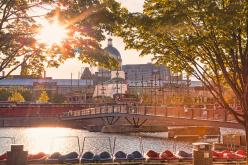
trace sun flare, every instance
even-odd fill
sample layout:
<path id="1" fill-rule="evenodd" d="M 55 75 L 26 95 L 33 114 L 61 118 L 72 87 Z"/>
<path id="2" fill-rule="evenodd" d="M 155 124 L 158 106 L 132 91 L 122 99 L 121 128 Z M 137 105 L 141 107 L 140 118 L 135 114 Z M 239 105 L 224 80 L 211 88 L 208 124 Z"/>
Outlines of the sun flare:
<path id="1" fill-rule="evenodd" d="M 65 26 L 62 25 L 57 22 L 49 23 L 51 22 L 47 22 L 43 24 L 40 31 L 39 32 L 37 36 L 38 41 L 47 45 L 50 46 L 54 44 L 58 45 L 62 43 L 62 41 L 66 39 L 67 38 L 67 34 L 68 32 Z"/>

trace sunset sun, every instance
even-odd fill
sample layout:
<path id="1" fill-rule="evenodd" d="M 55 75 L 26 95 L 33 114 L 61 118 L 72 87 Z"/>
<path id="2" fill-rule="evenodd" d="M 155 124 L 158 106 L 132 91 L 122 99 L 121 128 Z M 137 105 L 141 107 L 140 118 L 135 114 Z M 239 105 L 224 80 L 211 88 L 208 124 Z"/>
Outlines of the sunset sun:
<path id="1" fill-rule="evenodd" d="M 62 43 L 62 41 L 66 39 L 67 38 L 67 34 L 68 32 L 65 26 L 62 25 L 57 22 L 49 23 L 51 22 L 46 22 L 45 24 L 44 22 L 37 36 L 38 41 L 47 45 L 50 46 L 54 44 L 58 45 Z"/>

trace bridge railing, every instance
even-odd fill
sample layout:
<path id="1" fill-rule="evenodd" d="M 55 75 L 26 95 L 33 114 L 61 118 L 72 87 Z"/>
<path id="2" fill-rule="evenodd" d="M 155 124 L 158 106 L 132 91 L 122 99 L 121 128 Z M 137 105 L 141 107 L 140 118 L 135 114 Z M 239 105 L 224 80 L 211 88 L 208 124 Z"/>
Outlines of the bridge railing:
<path id="1" fill-rule="evenodd" d="M 191 106 L 141 106 L 119 105 L 102 105 L 102 106 L 91 108 L 84 109 L 75 111 L 70 111 L 62 114 L 61 117 L 67 118 L 68 117 L 76 117 L 93 115 L 106 114 L 129 114 L 146 115 L 155 116 L 172 117 L 176 118 L 197 119 L 202 120 L 223 121 L 236 122 L 233 116 L 225 111 L 225 110 L 219 107 L 215 107 L 199 106 L 195 107 Z"/>

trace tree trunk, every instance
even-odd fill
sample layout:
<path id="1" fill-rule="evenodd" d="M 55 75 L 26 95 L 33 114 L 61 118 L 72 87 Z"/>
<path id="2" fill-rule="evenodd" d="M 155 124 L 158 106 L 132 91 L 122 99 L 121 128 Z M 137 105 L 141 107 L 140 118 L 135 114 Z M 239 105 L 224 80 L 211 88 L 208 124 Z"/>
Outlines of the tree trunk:
<path id="1" fill-rule="evenodd" d="M 246 123 L 245 128 L 246 142 L 246 165 L 248 165 L 248 155 L 247 157 L 248 151 L 248 119 L 245 120 L 247 120 Z"/>

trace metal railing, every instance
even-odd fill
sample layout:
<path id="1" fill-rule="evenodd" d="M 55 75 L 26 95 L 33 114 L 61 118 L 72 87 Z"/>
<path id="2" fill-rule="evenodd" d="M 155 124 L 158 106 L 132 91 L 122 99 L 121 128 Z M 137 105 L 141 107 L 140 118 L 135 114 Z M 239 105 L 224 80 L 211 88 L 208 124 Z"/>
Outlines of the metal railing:
<path id="1" fill-rule="evenodd" d="M 70 118 L 77 117 L 94 115 L 107 114 L 127 114 L 134 115 L 132 114 L 140 115 L 155 116 L 166 117 L 170 117 L 186 119 L 193 119 L 202 120 L 215 121 L 236 122 L 233 117 L 229 114 L 223 109 L 218 109 L 210 107 L 202 106 L 203 107 L 177 106 L 142 106 L 122 105 L 104 105 L 96 107 L 79 110 L 66 112 L 60 115 L 61 118 Z"/>

